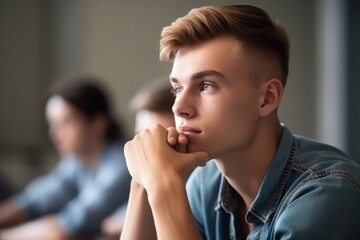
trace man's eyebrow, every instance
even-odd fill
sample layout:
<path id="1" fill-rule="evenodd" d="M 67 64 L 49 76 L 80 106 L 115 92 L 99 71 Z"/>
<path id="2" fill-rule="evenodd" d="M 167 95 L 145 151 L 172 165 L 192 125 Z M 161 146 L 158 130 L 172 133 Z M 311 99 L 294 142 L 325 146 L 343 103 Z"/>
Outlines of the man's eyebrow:
<path id="1" fill-rule="evenodd" d="M 217 71 L 213 70 L 207 70 L 205 71 L 198 72 L 192 75 L 191 78 L 193 80 L 195 80 L 210 76 L 214 76 L 222 78 L 226 77 L 221 73 Z M 176 77 L 169 76 L 170 82 L 174 83 L 178 83 L 178 79 L 174 78 Z"/>
<path id="2" fill-rule="evenodd" d="M 178 83 L 178 80 L 170 75 L 169 74 L 169 79 L 171 83 Z"/>

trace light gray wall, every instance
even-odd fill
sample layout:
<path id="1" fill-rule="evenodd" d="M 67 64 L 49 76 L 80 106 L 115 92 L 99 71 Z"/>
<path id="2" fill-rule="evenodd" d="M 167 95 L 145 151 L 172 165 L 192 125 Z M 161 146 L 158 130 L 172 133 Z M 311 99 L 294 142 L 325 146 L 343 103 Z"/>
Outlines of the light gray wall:
<path id="1" fill-rule="evenodd" d="M 41 19 L 40 1 L 8 1 L 0 1 L 0 27 L 1 31 L 0 38 L 0 107 L 1 114 L 0 135 L 0 145 L 11 147 L 15 145 L 28 146 L 36 146 L 41 144 L 40 137 L 43 126 L 43 116 L 41 106 L 42 82 L 42 78 L 41 34 L 40 17 Z"/>
<path id="2" fill-rule="evenodd" d="M 45 77 L 47 64 L 44 59 L 46 52 L 46 45 L 43 28 L 43 10 L 42 1 L 37 0 L 25 1 L 20 1 L 2 0 L 0 3 L 0 27 L 1 31 L 0 38 L 0 166 L 1 174 L 4 174 L 16 187 L 25 184 L 27 178 L 32 177 L 38 173 L 38 166 L 42 148 L 45 144 L 46 132 L 43 110 L 46 85 Z"/>

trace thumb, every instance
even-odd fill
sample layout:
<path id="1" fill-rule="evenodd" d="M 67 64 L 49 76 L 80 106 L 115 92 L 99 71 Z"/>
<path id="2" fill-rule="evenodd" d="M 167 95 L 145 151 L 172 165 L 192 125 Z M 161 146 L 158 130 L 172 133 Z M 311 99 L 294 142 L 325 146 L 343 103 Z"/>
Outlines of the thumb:
<path id="1" fill-rule="evenodd" d="M 199 152 L 190 153 L 192 156 L 193 162 L 195 166 L 195 167 L 199 166 L 203 166 L 202 167 L 206 165 L 206 163 L 209 159 L 209 157 L 208 153 L 203 151 L 199 151 Z"/>

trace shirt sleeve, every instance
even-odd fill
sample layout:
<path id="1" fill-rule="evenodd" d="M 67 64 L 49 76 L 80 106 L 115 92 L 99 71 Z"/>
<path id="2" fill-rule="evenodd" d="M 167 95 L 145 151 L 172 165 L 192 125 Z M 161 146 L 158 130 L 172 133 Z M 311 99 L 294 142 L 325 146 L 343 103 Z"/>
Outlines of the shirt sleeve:
<path id="1" fill-rule="evenodd" d="M 29 218 L 36 218 L 45 215 L 54 213 L 58 211 L 77 194 L 73 181 L 71 181 L 72 171 L 74 163 L 71 159 L 65 159 L 60 161 L 53 171 L 46 175 L 38 178 L 33 181 L 21 192 L 14 197 L 13 200 L 26 214 Z"/>
<path id="2" fill-rule="evenodd" d="M 58 218 L 67 233 L 74 236 L 82 236 L 98 234 L 100 231 L 101 221 L 115 211 L 118 207 L 127 202 L 130 188 L 130 175 L 128 172 L 123 155 L 123 151 L 120 151 L 110 157 L 116 160 L 106 160 L 99 169 L 93 179 L 89 180 L 86 185 L 76 198 L 69 202 L 57 215 Z"/>
<path id="3" fill-rule="evenodd" d="M 278 220 L 276 221 L 274 229 L 274 239 L 279 239 L 284 240 L 286 239 L 297 240 L 308 239 L 306 240 L 325 239 L 329 240 L 344 239 L 353 239 L 360 236 L 360 230 L 358 222 L 360 218 L 360 194 L 359 185 L 356 186 L 351 180 L 345 176 L 337 175 L 329 175 L 329 176 L 309 181 L 298 187 L 286 205 Z"/>

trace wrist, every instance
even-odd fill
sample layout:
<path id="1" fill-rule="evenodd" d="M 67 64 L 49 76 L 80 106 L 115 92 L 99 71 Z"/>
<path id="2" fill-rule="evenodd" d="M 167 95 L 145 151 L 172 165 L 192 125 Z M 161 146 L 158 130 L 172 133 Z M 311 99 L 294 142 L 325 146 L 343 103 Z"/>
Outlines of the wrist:
<path id="1" fill-rule="evenodd" d="M 132 190 L 136 190 L 143 189 L 143 187 L 137 182 L 133 179 L 132 178 L 130 185 L 130 189 Z"/>
<path id="2" fill-rule="evenodd" d="M 151 207 L 152 208 L 161 207 L 172 198 L 176 198 L 176 197 L 180 191 L 181 193 L 185 192 L 185 182 L 179 177 L 175 175 L 175 176 L 168 177 L 164 177 L 162 176 L 156 179 L 152 182 L 146 190 L 148 196 L 148 200 Z"/>
<path id="3" fill-rule="evenodd" d="M 148 198 L 146 189 L 141 185 L 137 182 L 133 180 L 132 179 L 130 186 L 130 193 L 129 200 L 132 197 L 134 197 L 138 199 L 143 199 L 142 201 L 148 202 Z"/>

